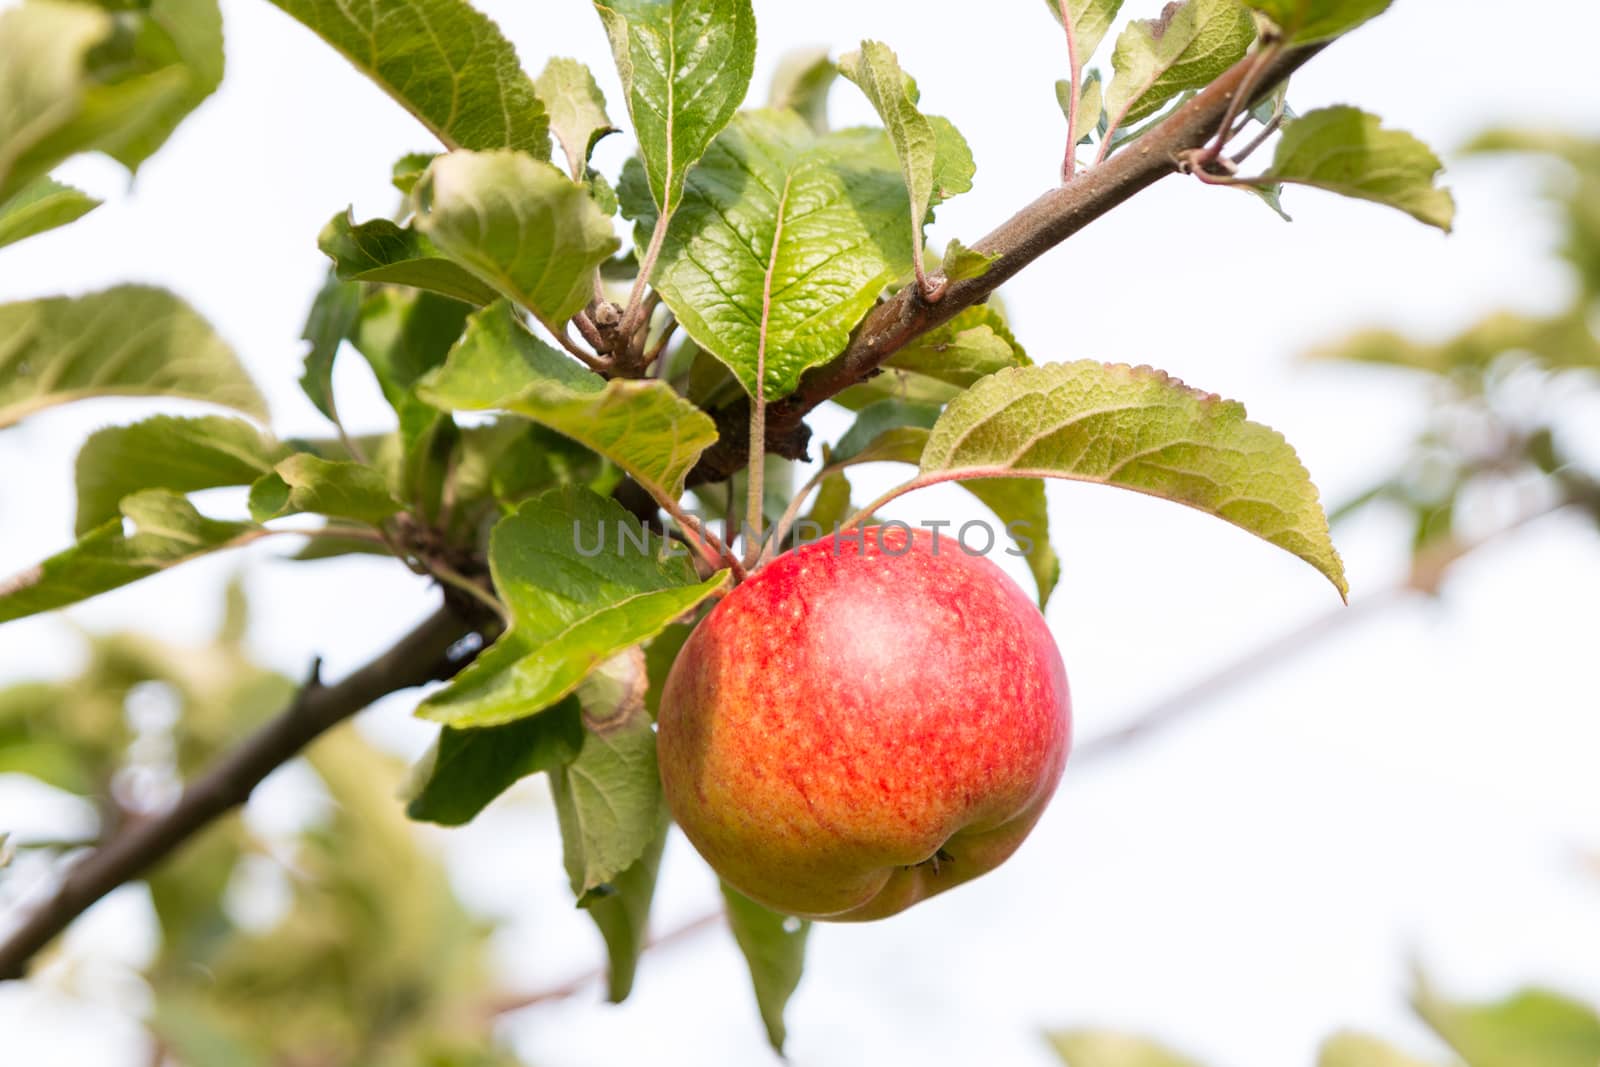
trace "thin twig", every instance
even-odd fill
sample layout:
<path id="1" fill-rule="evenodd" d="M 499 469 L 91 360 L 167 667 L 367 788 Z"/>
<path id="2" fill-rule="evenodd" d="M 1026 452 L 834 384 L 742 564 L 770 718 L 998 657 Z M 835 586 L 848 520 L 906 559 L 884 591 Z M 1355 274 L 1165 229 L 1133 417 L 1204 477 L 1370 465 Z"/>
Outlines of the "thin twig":
<path id="1" fill-rule="evenodd" d="M 1261 131 L 1237 153 L 1231 157 L 1233 164 L 1237 165 L 1241 164 L 1263 144 L 1271 136 L 1279 129 L 1283 120 L 1283 113 L 1280 108 L 1264 126 Z"/>
<path id="2" fill-rule="evenodd" d="M 491 1004 L 485 1014 L 492 1019 L 520 1011 L 539 1004 L 565 999 L 575 995 L 590 985 L 607 977 L 609 969 L 600 965 L 548 988 L 524 994 L 508 996 Z M 663 947 L 685 940 L 721 924 L 724 914 L 721 908 L 698 916 L 664 934 L 647 941 L 641 952 Z"/>
<path id="3" fill-rule="evenodd" d="M 327 686 L 313 674 L 286 709 L 222 756 L 189 785 L 171 808 L 161 814 L 128 822 L 93 851 L 68 867 L 54 895 L 29 915 L 0 946 L 0 981 L 23 977 L 29 960 L 88 908 L 118 886 L 144 874 L 218 817 L 243 804 L 261 781 L 317 737 L 385 695 L 451 675 L 462 664 L 449 658 L 449 649 L 471 630 L 449 610 L 437 611 L 389 649 L 339 683 Z"/>

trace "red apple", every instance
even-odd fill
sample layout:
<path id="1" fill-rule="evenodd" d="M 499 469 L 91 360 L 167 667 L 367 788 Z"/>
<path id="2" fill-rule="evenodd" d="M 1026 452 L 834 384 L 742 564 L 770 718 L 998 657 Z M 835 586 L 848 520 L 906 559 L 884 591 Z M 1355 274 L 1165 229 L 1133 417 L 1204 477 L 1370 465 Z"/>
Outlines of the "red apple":
<path id="1" fill-rule="evenodd" d="M 776 910 L 805 917 L 843 921 L 881 918 L 991 870 L 1014 852 L 1042 813 L 1058 783 L 1070 746 L 1070 703 L 1065 669 L 1050 632 L 1033 602 L 993 563 L 967 553 L 954 539 L 896 526 L 867 528 L 861 541 L 832 537 L 778 557 L 722 600 L 693 632 L 668 676 L 659 711 L 659 761 L 666 797 L 678 824 L 713 868 L 733 887 Z"/>

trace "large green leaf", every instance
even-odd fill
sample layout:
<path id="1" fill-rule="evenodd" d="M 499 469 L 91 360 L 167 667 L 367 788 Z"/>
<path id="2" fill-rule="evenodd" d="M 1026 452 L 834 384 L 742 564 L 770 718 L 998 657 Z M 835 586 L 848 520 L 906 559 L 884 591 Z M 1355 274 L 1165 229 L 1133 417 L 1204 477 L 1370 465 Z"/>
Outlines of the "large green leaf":
<path id="1" fill-rule="evenodd" d="M 86 151 L 104 151 L 134 168 L 157 145 L 204 87 L 203 75 L 186 67 L 176 41 L 148 14 L 128 14 L 120 24 L 109 12 L 91 5 L 40 1 L 0 11 L 0 201 L 8 200 L 69 156 Z M 154 4 L 169 18 L 192 2 L 203 12 L 203 0 L 172 0 Z M 194 45 L 207 31 L 197 24 L 192 35 L 185 29 L 184 42 Z M 212 57 L 220 74 L 220 38 Z"/>
<path id="2" fill-rule="evenodd" d="M 1067 13 L 1070 18 L 1070 30 L 1073 40 L 1073 49 L 1079 68 L 1084 67 L 1102 42 L 1122 5 L 1122 0 L 1066 0 Z M 1062 22 L 1062 0 L 1045 0 L 1046 7 L 1058 22 Z"/>
<path id="3" fill-rule="evenodd" d="M 1286 124 L 1270 169 L 1261 177 L 1264 182 L 1310 185 L 1347 196 L 1385 204 L 1448 232 L 1455 214 L 1452 194 L 1434 184 L 1443 164 L 1423 142 L 1403 131 L 1383 129 L 1380 118 L 1353 107 L 1337 106 L 1311 111 Z"/>
<path id="4" fill-rule="evenodd" d="M 75 532 L 80 537 L 120 514 L 121 500 L 145 489 L 166 489 L 180 494 L 217 487 L 249 485 L 272 470 L 274 464 L 288 455 L 290 449 L 268 437 L 249 421 L 221 416 L 183 417 L 157 416 L 131 425 L 104 429 L 92 435 L 80 450 L 76 462 L 77 510 Z"/>
<path id="5" fill-rule="evenodd" d="M 96 209 L 102 202 L 73 187 L 61 184 L 48 177 L 40 177 L 25 186 L 9 199 L 0 203 L 0 248 L 72 222 Z"/>
<path id="6" fill-rule="evenodd" d="M 260 534 L 260 528 L 249 524 L 206 519 L 184 496 L 164 490 L 147 490 L 122 499 L 121 516 L 103 524 L 79 539 L 74 546 L 5 581 L 0 581 L 0 623 L 59 608 L 119 587 L 210 552 L 243 543 Z"/>
<path id="7" fill-rule="evenodd" d="M 1186 90 L 1203 87 L 1244 57 L 1255 36 L 1255 25 L 1247 9 L 1237 0 L 1185 0 L 1168 6 L 1159 18 L 1130 22 L 1118 39 L 1111 59 L 1114 74 L 1105 92 L 1105 106 L 1114 126 L 1123 127 L 1159 110 L 1163 104 Z"/>
<path id="8" fill-rule="evenodd" d="M 1472 1067 L 1593 1067 L 1600 1059 L 1600 1017 L 1594 1006 L 1557 993 L 1538 989 L 1525 990 L 1501 1002 L 1481 1005 L 1453 1002 L 1440 997 L 1424 981 L 1413 997 L 1415 1008 L 1424 1021 Z"/>
<path id="9" fill-rule="evenodd" d="M 1196 1061 L 1180 1055 L 1155 1042 L 1132 1036 L 1105 1031 L 1078 1030 L 1050 1033 L 1046 1037 L 1065 1067 L 1201 1067 Z"/>
<path id="10" fill-rule="evenodd" d="M 375 468 L 356 462 L 326 460 L 309 453 L 298 453 L 282 460 L 251 486 L 249 501 L 252 516 L 258 523 L 298 513 L 313 513 L 377 526 L 403 508 L 391 495 L 385 477 Z"/>
<path id="11" fill-rule="evenodd" d="M 574 760 L 583 744 L 584 734 L 577 697 L 570 697 L 543 713 L 497 727 L 461 730 L 445 727 L 425 758 L 414 769 L 408 791 L 407 815 L 412 819 L 453 826 L 466 824 L 518 780 L 538 772 L 548 772 Z"/>
<path id="12" fill-rule="evenodd" d="M 1019 476 L 1060 477 L 1133 489 L 1208 512 L 1289 551 L 1316 567 L 1344 594 L 1347 590 L 1342 564 L 1332 544 L 1315 485 L 1289 445 L 1272 429 L 1246 421 L 1244 406 L 1185 386 L 1157 370 L 1082 361 L 1003 370 L 985 379 L 950 403 L 932 433 L 921 462 L 922 480 Z"/>
<path id="13" fill-rule="evenodd" d="M 465 335 L 442 368 L 423 379 L 417 386 L 418 396 L 446 410 L 506 410 L 530 418 L 581 443 L 609 459 L 657 494 L 674 500 L 681 495 L 688 471 L 717 435 L 711 419 L 660 381 L 612 380 L 608 382 L 538 340 L 517 322 L 510 308 L 502 302 L 472 316 Z"/>
<path id="14" fill-rule="evenodd" d="M 417 228 L 447 254 L 497 290 L 527 308 L 554 329 L 580 311 L 591 299 L 593 271 L 620 247 L 610 220 L 585 190 L 552 165 L 518 152 L 454 152 L 435 160 L 413 190 Z"/>
<path id="15" fill-rule="evenodd" d="M 1374 1037 L 1353 1032 L 1342 1032 L 1328 1039 L 1319 1050 L 1317 1067 L 1436 1067 L 1427 1061 L 1413 1057 Z"/>
<path id="16" fill-rule="evenodd" d="M 785 1009 L 803 974 L 805 948 L 811 926 L 810 922 L 771 911 L 744 896 L 724 882 L 722 888 L 729 926 L 747 962 L 759 1010 L 772 1048 L 781 1053 L 786 1039 Z"/>
<path id="17" fill-rule="evenodd" d="M 661 787 L 657 767 L 655 733 L 644 702 L 646 681 L 644 657 L 638 648 L 629 648 L 597 669 L 577 690 L 582 705 L 584 732 L 581 749 L 573 761 L 551 771 L 551 784 L 563 840 L 564 862 L 574 894 L 582 907 L 610 895 L 612 882 L 645 855 L 663 832 Z"/>
<path id="18" fill-rule="evenodd" d="M 882 120 L 894 148 L 909 195 L 910 220 L 915 248 L 921 249 L 922 231 L 932 205 L 971 188 L 974 166 L 969 147 L 952 126 L 944 125 L 944 136 L 919 109 L 916 83 L 903 71 L 893 50 L 879 41 L 863 41 L 860 51 L 842 56 L 838 65 L 841 74 L 861 88 Z M 942 183 L 936 186 L 936 175 Z"/>
<path id="19" fill-rule="evenodd" d="M 713 144 L 686 184 L 683 203 L 670 226 L 656 276 L 656 287 L 691 337 L 732 369 L 752 396 L 757 388 L 757 364 L 765 362 L 767 396 L 780 397 L 793 391 L 803 371 L 830 359 L 845 348 L 850 332 L 886 286 L 911 267 L 908 195 L 887 137 L 876 131 L 847 131 L 820 137 L 793 111 L 758 111 L 741 113 Z"/>
<path id="20" fill-rule="evenodd" d="M 0 305 L 0 429 L 44 408 L 97 395 L 178 396 L 231 407 L 265 420 L 265 402 L 230 348 L 192 308 L 168 291 L 140 286 L 123 286 L 77 298 L 60 297 Z"/>
<path id="21" fill-rule="evenodd" d="M 1303 44 L 1323 40 L 1343 34 L 1385 11 L 1394 0 L 1243 0 L 1246 4 L 1267 16 L 1278 27 L 1286 43 Z"/>
<path id="22" fill-rule="evenodd" d="M 493 302 L 499 294 L 475 275 L 446 257 L 425 237 L 410 227 L 403 227 L 387 219 L 376 219 L 357 225 L 348 211 L 334 217 L 323 229 L 318 240 L 319 247 L 333 262 L 335 274 L 340 280 L 395 284 L 433 291 L 478 306 Z"/>
<path id="23" fill-rule="evenodd" d="M 668 218 L 678 207 L 686 175 L 706 151 L 713 138 L 729 123 L 748 91 L 756 48 L 755 21 L 750 0 L 596 0 L 595 6 L 609 36 L 652 197 L 660 212 Z"/>
<path id="24" fill-rule="evenodd" d="M 495 527 L 490 543 L 490 565 L 495 587 L 514 620 L 509 630 L 447 686 L 424 701 L 417 714 L 458 728 L 498 725 L 538 713 L 573 691 L 594 667 L 632 645 L 645 641 L 723 586 L 726 572 L 697 584 L 691 563 L 645 529 L 621 506 L 584 489 L 564 488 L 536 496 Z"/>
<path id="25" fill-rule="evenodd" d="M 616 131 L 606 112 L 604 96 L 589 69 L 577 60 L 557 57 L 550 59 L 535 83 L 540 96 L 549 112 L 551 127 L 569 162 L 569 172 L 574 180 L 581 180 L 588 169 L 589 158 L 598 141 Z"/>
<path id="26" fill-rule="evenodd" d="M 276 5 L 317 33 L 426 126 L 447 147 L 479 150 L 510 148 L 547 160 L 550 153 L 547 115 L 532 82 L 519 63 L 514 48 L 492 21 L 462 0 L 376 0 L 356 5 L 337 0 L 272 0 Z"/>

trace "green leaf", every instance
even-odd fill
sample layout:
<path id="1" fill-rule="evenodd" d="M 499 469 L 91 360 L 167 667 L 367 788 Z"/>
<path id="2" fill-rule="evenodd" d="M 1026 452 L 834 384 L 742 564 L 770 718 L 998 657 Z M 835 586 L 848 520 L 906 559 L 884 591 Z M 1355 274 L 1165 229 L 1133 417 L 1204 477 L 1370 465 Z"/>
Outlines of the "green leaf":
<path id="1" fill-rule="evenodd" d="M 551 784 L 563 841 L 564 864 L 580 906 L 587 906 L 613 892 L 611 882 L 641 859 L 662 834 L 663 801 L 657 766 L 655 733 L 643 702 L 646 684 L 644 658 L 637 648 L 630 648 L 597 669 L 577 690 L 583 709 L 582 747 L 574 760 L 551 771 Z"/>
<path id="2" fill-rule="evenodd" d="M 1434 1067 L 1428 1062 L 1411 1056 L 1376 1038 L 1352 1032 L 1342 1032 L 1328 1039 L 1321 1047 L 1316 1067 Z"/>
<path id="3" fill-rule="evenodd" d="M 862 408 L 853 424 L 833 448 L 829 466 L 887 461 L 918 463 L 929 434 L 941 414 L 940 407 L 886 398 Z"/>
<path id="4" fill-rule="evenodd" d="M 1042 612 L 1059 580 L 1061 571 L 1060 561 L 1050 541 L 1047 503 L 1043 480 L 1039 478 L 987 478 L 963 482 L 963 487 L 982 502 L 1005 524 L 1006 532 L 995 539 L 1001 543 L 1014 539 L 1016 547 L 1006 551 L 1021 551 L 1036 583 L 1038 604 Z"/>
<path id="5" fill-rule="evenodd" d="M 1102 42 L 1122 5 L 1122 0 L 1067 0 L 1067 7 L 1071 20 L 1075 54 L 1080 68 L 1084 66 Z M 1045 0 L 1047 8 L 1059 24 L 1062 20 L 1061 0 Z"/>
<path id="6" fill-rule="evenodd" d="M 1512 312 L 1496 312 L 1442 343 L 1419 342 L 1389 330 L 1362 331 L 1344 340 L 1313 351 L 1312 358 L 1386 364 L 1443 375 L 1462 373 L 1477 378 L 1497 360 L 1514 352 L 1551 371 L 1600 369 L 1600 341 L 1582 311 L 1549 318 L 1534 317 Z"/>
<path id="7" fill-rule="evenodd" d="M 625 649 L 650 638 L 724 585 L 726 572 L 697 584 L 690 560 L 647 531 L 618 504 L 582 489 L 565 488 L 545 493 L 529 501 L 495 527 L 490 544 L 490 566 L 496 589 L 514 619 L 509 630 L 449 685 L 422 702 L 418 715 L 459 728 L 497 725 L 536 714 L 574 690 L 591 669 Z"/>
<path id="8" fill-rule="evenodd" d="M 0 583 L 0 623 L 63 607 L 130 583 L 210 552 L 240 544 L 260 534 L 252 524 L 218 521 L 203 517 L 184 496 L 164 490 L 147 490 L 122 499 L 122 517 L 103 524 L 79 539 L 76 545 Z"/>
<path id="9" fill-rule="evenodd" d="M 80 537 L 119 515 L 123 498 L 146 489 L 163 489 L 182 494 L 217 487 L 248 485 L 270 471 L 290 451 L 247 421 L 223 416 L 191 417 L 156 416 L 132 425 L 108 428 L 91 435 L 79 452 L 76 463 L 77 509 L 75 532 Z"/>
<path id="10" fill-rule="evenodd" d="M 1046 1034 L 1051 1046 L 1066 1067 L 1201 1067 L 1197 1062 L 1173 1052 L 1154 1042 L 1130 1036 L 1103 1031 L 1079 1030 Z"/>
<path id="11" fill-rule="evenodd" d="M 508 306 L 501 302 L 476 314 L 444 366 L 417 383 L 418 396 L 444 410 L 506 410 L 527 417 L 572 438 L 612 461 L 657 495 L 675 500 L 682 495 L 684 480 L 703 450 L 716 440 L 715 424 L 707 416 L 660 381 L 605 380 L 539 341 L 518 323 Z"/>
<path id="12" fill-rule="evenodd" d="M 876 131 L 847 131 L 818 138 L 794 112 L 759 111 L 741 113 L 713 144 L 687 181 L 682 205 L 669 228 L 655 276 L 656 287 L 690 336 L 733 370 L 751 396 L 757 387 L 757 367 L 764 357 L 768 398 L 792 393 L 804 370 L 827 361 L 845 348 L 851 331 L 887 286 L 911 267 L 907 193 L 887 137 Z M 648 230 L 635 230 L 642 244 Z"/>
<path id="13" fill-rule="evenodd" d="M 60 297 L 0 305 L 0 429 L 47 407 L 95 396 L 177 396 L 231 407 L 265 421 L 266 404 L 231 349 L 193 309 L 168 291 L 140 286 L 122 286 L 77 298 Z"/>
<path id="14" fill-rule="evenodd" d="M 810 511 L 803 521 L 810 524 L 813 532 L 818 535 L 835 532 L 852 513 L 852 488 L 846 475 L 841 470 L 825 475 L 820 483 Z M 800 524 L 795 528 L 799 532 Z"/>
<path id="15" fill-rule="evenodd" d="M 607 135 L 618 132 L 606 113 L 604 96 L 589 69 L 578 60 L 558 57 L 550 59 L 534 84 L 549 113 L 552 129 L 569 163 L 569 172 L 574 180 L 581 180 L 587 171 L 590 157 L 596 144 Z"/>
<path id="16" fill-rule="evenodd" d="M 1080 88 L 1075 136 L 1069 139 L 1076 145 L 1087 143 L 1098 131 L 1104 115 L 1104 84 L 1099 69 L 1091 69 L 1083 78 Z M 1055 85 L 1057 100 L 1064 117 L 1071 118 L 1070 81 L 1058 80 Z"/>
<path id="17" fill-rule="evenodd" d="M 1005 370 L 990 376 L 950 403 L 933 431 L 921 461 L 922 481 L 1009 476 L 1060 477 L 1133 489 L 1211 513 L 1294 554 L 1319 569 L 1344 596 L 1347 590 L 1342 564 L 1332 544 L 1316 489 L 1291 447 L 1274 431 L 1246 420 L 1243 406 L 1188 387 L 1156 370 L 1082 361 Z"/>
<path id="18" fill-rule="evenodd" d="M 1388 9 L 1393 0 L 1243 0 L 1247 5 L 1264 14 L 1277 26 L 1285 43 L 1300 45 L 1327 39 L 1346 33 Z"/>
<path id="19" fill-rule="evenodd" d="M 1495 1004 L 1472 1005 L 1444 1000 L 1422 980 L 1412 1000 L 1419 1016 L 1473 1067 L 1592 1067 L 1600 1058 L 1600 1019 L 1593 1007 L 1561 994 L 1532 988 Z"/>
<path id="20" fill-rule="evenodd" d="M 608 958 L 607 998 L 613 1003 L 622 1003 L 631 992 L 639 958 L 648 944 L 648 923 L 661 859 L 671 822 L 663 803 L 659 808 L 658 829 L 637 860 L 606 883 L 609 891 L 603 894 L 591 894 L 586 908 L 606 942 Z"/>
<path id="21" fill-rule="evenodd" d="M 482 306 L 497 300 L 498 293 L 476 276 L 446 257 L 425 237 L 410 227 L 402 227 L 386 219 L 376 219 L 357 225 L 348 211 L 336 216 L 323 228 L 317 246 L 333 261 L 336 277 L 346 281 L 388 283 L 433 291 L 473 305 Z"/>
<path id="22" fill-rule="evenodd" d="M 1186 0 L 1178 4 L 1169 4 L 1160 18 L 1130 22 L 1118 39 L 1112 57 L 1113 76 L 1105 94 L 1105 106 L 1114 126 L 1120 127 L 1158 111 L 1163 104 L 1184 91 L 1205 86 L 1242 58 L 1255 38 L 1254 20 L 1238 0 Z"/>
<path id="23" fill-rule="evenodd" d="M 895 353 L 885 365 L 893 368 L 915 372 L 938 381 L 965 388 L 1000 370 L 1030 363 L 1025 354 L 1015 342 L 998 313 L 984 304 L 963 311 L 943 325 L 918 337 Z"/>
<path id="24" fill-rule="evenodd" d="M 677 210 L 687 174 L 734 115 L 746 95 L 753 70 L 756 43 L 755 20 L 749 0 L 596 0 L 595 6 L 608 35 L 654 203 L 668 219 Z"/>
<path id="25" fill-rule="evenodd" d="M 805 948 L 811 926 L 811 922 L 773 912 L 742 895 L 724 882 L 722 887 L 729 926 L 747 962 L 760 1012 L 771 1046 L 781 1054 L 786 1038 L 785 1009 L 803 974 Z"/>
<path id="26" fill-rule="evenodd" d="M 223 21 L 217 0 L 152 0 L 140 6 L 142 27 L 137 39 L 144 66 L 154 69 L 177 63 L 187 75 L 182 88 L 140 122 L 111 151 L 112 156 L 133 171 L 165 143 L 181 122 L 221 85 L 225 68 Z"/>
<path id="27" fill-rule="evenodd" d="M 983 276 L 999 257 L 998 253 L 983 253 L 968 248 L 958 240 L 953 239 L 948 244 L 943 257 L 942 270 L 948 280 L 955 281 L 974 279 Z"/>
<path id="28" fill-rule="evenodd" d="M 432 162 L 440 154 L 429 152 L 420 152 L 406 154 L 396 161 L 392 168 L 391 184 L 403 195 L 409 198 L 416 183 Z"/>
<path id="29" fill-rule="evenodd" d="M 837 67 L 843 76 L 860 87 L 883 121 L 897 157 L 908 192 L 914 247 L 921 250 L 922 229 L 934 204 L 971 188 L 973 165 L 970 150 L 954 127 L 947 124 L 937 133 L 933 122 L 919 110 L 916 83 L 903 71 L 894 52 L 884 43 L 864 40 L 859 51 L 842 56 Z M 958 265 L 969 270 L 973 268 L 970 260 L 964 260 Z"/>
<path id="30" fill-rule="evenodd" d="M 693 630 L 693 625 L 686 623 L 674 623 L 663 629 L 645 648 L 647 683 L 646 706 L 652 720 L 658 716 L 660 697 L 668 674 L 679 652 Z"/>
<path id="31" fill-rule="evenodd" d="M 0 248 L 5 246 L 73 222 L 97 208 L 103 202 L 73 187 L 61 184 L 46 176 L 38 178 L 22 188 L 8 200 L 0 203 Z"/>
<path id="32" fill-rule="evenodd" d="M 1339 106 L 1314 110 L 1286 124 L 1271 167 L 1261 181 L 1303 184 L 1393 207 L 1449 233 L 1454 215 L 1454 202 L 1450 192 L 1434 185 L 1443 164 L 1427 146 L 1407 132 L 1382 129 L 1380 118 L 1352 107 Z"/>
<path id="33" fill-rule="evenodd" d="M 0 11 L 0 85 L 6 88 L 0 103 L 0 201 L 8 200 L 70 156 L 83 151 L 105 151 L 132 167 L 146 154 L 159 129 L 190 94 L 194 76 L 183 66 L 168 35 L 144 15 L 129 16 L 128 32 L 114 37 L 118 23 L 110 13 L 86 4 L 37 2 Z"/>
<path id="34" fill-rule="evenodd" d="M 408 817 L 454 827 L 471 821 L 491 802 L 519 780 L 535 773 L 551 771 L 576 759 L 585 739 L 578 700 L 571 696 L 544 713 L 500 726 L 463 730 L 444 727 L 436 743 L 413 770 L 406 792 Z"/>
<path id="35" fill-rule="evenodd" d="M 390 494 L 385 479 L 376 469 L 356 462 L 326 460 L 309 453 L 298 453 L 281 461 L 251 486 L 249 503 L 252 516 L 258 523 L 298 513 L 313 513 L 377 526 L 403 508 Z"/>
<path id="36" fill-rule="evenodd" d="M 463 333 L 471 308 L 463 302 L 431 292 L 383 287 L 363 300 L 351 340 L 371 368 L 388 402 L 404 420 L 408 408 L 418 404 L 411 391 L 418 380 L 445 362 L 450 350 Z"/>
<path id="37" fill-rule="evenodd" d="M 337 423 L 338 417 L 332 389 L 333 366 L 342 342 L 353 334 L 361 309 L 361 286 L 357 283 L 341 281 L 331 270 L 325 283 L 313 301 L 301 338 L 311 344 L 304 358 L 304 369 L 299 381 L 302 391 L 325 417 Z"/>
<path id="38" fill-rule="evenodd" d="M 417 229 L 453 259 L 554 328 L 580 311 L 591 299 L 593 271 L 620 247 L 609 218 L 582 187 L 553 166 L 519 152 L 455 152 L 435 160 L 413 190 Z"/>
<path id="39" fill-rule="evenodd" d="M 801 48 L 785 53 L 780 59 L 771 81 L 766 107 L 777 110 L 790 110 L 800 115 L 817 135 L 825 134 L 829 128 L 827 108 L 829 93 L 839 73 L 826 48 Z"/>
<path id="40" fill-rule="evenodd" d="M 526 152 L 539 159 L 549 159 L 548 117 L 531 81 L 518 62 L 515 49 L 492 21 L 462 0 L 378 0 L 354 6 L 337 0 L 272 0 L 279 7 L 321 37 L 427 127 L 448 148 L 482 150 L 505 148 Z"/>

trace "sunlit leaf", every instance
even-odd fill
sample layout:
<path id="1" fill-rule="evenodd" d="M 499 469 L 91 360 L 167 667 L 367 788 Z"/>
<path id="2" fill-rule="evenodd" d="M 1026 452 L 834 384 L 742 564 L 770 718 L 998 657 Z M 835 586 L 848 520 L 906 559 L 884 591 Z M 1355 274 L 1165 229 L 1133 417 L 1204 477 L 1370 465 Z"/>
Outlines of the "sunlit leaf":
<path id="1" fill-rule="evenodd" d="M 1159 18 L 1132 20 L 1118 38 L 1112 57 L 1113 76 L 1105 92 L 1105 106 L 1113 124 L 1120 128 L 1151 114 L 1182 91 L 1205 86 L 1243 57 L 1255 37 L 1255 22 L 1239 0 L 1184 0 L 1167 6 Z"/>
<path id="2" fill-rule="evenodd" d="M 320 36 L 428 128 L 446 147 L 479 150 L 506 148 L 526 152 L 539 159 L 549 159 L 548 118 L 532 82 L 519 63 L 515 50 L 492 21 L 462 0 L 376 0 L 355 6 L 337 0 L 272 0 L 278 6 Z"/>
<path id="3" fill-rule="evenodd" d="M 549 113 L 551 127 L 569 163 L 569 172 L 575 181 L 581 179 L 588 169 L 589 159 L 595 146 L 602 138 L 617 131 L 606 113 L 604 96 L 589 69 L 583 63 L 567 58 L 551 58 L 534 83 Z"/>
<path id="4" fill-rule="evenodd" d="M 1412 1000 L 1420 1017 L 1472 1067 L 1592 1067 L 1600 1058 L 1600 1017 L 1594 1006 L 1552 991 L 1527 989 L 1497 1003 L 1469 1004 L 1446 1000 L 1422 980 Z"/>
<path id="5" fill-rule="evenodd" d="M 1315 486 L 1290 446 L 1274 431 L 1246 420 L 1243 406 L 1188 387 L 1155 370 L 1084 361 L 1004 370 L 984 379 L 949 405 L 933 431 L 920 463 L 924 478 L 1011 476 L 1061 477 L 1128 488 L 1193 507 L 1226 520 L 1302 558 L 1323 573 L 1344 594 L 1347 590 L 1341 561 L 1333 547 Z"/>
<path id="6" fill-rule="evenodd" d="M 828 96 L 839 72 L 827 49 L 813 47 L 793 50 L 781 57 L 772 77 L 766 107 L 779 110 L 791 110 L 802 116 L 817 134 L 828 133 Z"/>
<path id="7" fill-rule="evenodd" d="M 1049 1033 L 1047 1039 L 1065 1067 L 1201 1067 L 1197 1062 L 1174 1052 L 1155 1042 L 1132 1036 L 1105 1031 L 1078 1030 Z"/>
<path id="8" fill-rule="evenodd" d="M 251 486 L 250 509 L 254 520 L 262 522 L 298 513 L 311 513 L 375 525 L 402 510 L 402 505 L 391 496 L 383 475 L 373 468 L 357 462 L 325 460 L 309 453 L 298 453 L 282 460 Z"/>
<path id="9" fill-rule="evenodd" d="M 478 306 L 493 302 L 498 296 L 497 291 L 473 274 L 446 257 L 425 237 L 410 227 L 402 227 L 386 219 L 375 219 L 357 225 L 349 212 L 334 217 L 323 229 L 318 240 L 319 248 L 333 261 L 335 273 L 341 280 L 394 284 L 429 290 Z"/>
<path id="10" fill-rule="evenodd" d="M 1266 182 L 1303 184 L 1394 207 L 1425 223 L 1449 232 L 1454 214 L 1454 202 L 1450 192 L 1435 185 L 1442 163 L 1424 143 L 1404 131 L 1382 129 L 1379 117 L 1345 105 L 1311 111 L 1286 124 L 1271 167 L 1262 178 Z"/>
<path id="11" fill-rule="evenodd" d="M 1394 0 L 1243 0 L 1247 5 L 1263 13 L 1276 25 L 1287 43 L 1304 44 L 1326 39 L 1343 34 L 1385 11 Z"/>
<path id="12" fill-rule="evenodd" d="M 0 248 L 5 246 L 68 224 L 82 217 L 101 205 L 101 201 L 75 188 L 59 183 L 48 177 L 40 177 L 22 188 L 8 200 L 0 203 Z"/>
<path id="13" fill-rule="evenodd" d="M 490 565 L 496 589 L 513 618 L 512 627 L 447 686 L 424 701 L 417 714 L 459 728 L 497 725 L 537 714 L 574 690 L 593 668 L 623 650 L 650 638 L 725 584 L 726 572 L 699 583 L 688 559 L 642 527 L 622 506 L 583 489 L 565 488 L 536 496 L 495 527 L 490 546 Z"/>

